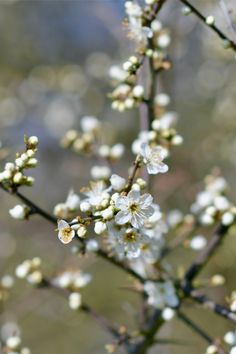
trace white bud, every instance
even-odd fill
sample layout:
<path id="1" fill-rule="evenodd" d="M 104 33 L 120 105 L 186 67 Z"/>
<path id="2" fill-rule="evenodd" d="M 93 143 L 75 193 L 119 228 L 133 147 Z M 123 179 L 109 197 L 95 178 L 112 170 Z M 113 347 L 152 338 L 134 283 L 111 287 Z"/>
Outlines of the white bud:
<path id="1" fill-rule="evenodd" d="M 184 139 L 183 138 L 182 136 L 177 134 L 177 135 L 174 136 L 171 141 L 173 145 L 174 145 L 178 146 L 182 144 Z"/>
<path id="2" fill-rule="evenodd" d="M 197 251 L 202 249 L 206 246 L 207 242 L 205 237 L 201 235 L 196 235 L 198 236 L 194 236 L 190 242 L 190 246 L 192 249 Z"/>
<path id="3" fill-rule="evenodd" d="M 151 25 L 151 29 L 155 32 L 156 32 L 160 31 L 162 27 L 162 23 L 159 21 L 157 20 L 153 20 L 155 21 L 152 21 Z"/>
<path id="4" fill-rule="evenodd" d="M 164 107 L 168 106 L 170 102 L 170 98 L 167 94 L 163 93 L 159 93 L 161 94 L 157 94 L 155 97 L 155 103 L 160 106 L 163 107 Z"/>
<path id="5" fill-rule="evenodd" d="M 76 292 L 74 292 L 69 295 L 69 307 L 73 310 L 78 310 L 81 305 L 82 301 L 81 294 Z"/>
<path id="6" fill-rule="evenodd" d="M 91 170 L 91 175 L 93 179 L 99 180 L 104 179 L 104 180 L 108 179 L 111 174 L 111 171 L 109 167 L 107 166 L 93 166 Z"/>
<path id="7" fill-rule="evenodd" d="M 157 40 L 157 45 L 161 48 L 166 48 L 170 45 L 171 39 L 169 35 L 170 34 L 164 33 L 160 34 L 160 35 Z"/>
<path id="8" fill-rule="evenodd" d="M 217 209 L 220 210 L 225 210 L 229 208 L 230 204 L 228 200 L 225 196 L 218 196 L 214 199 L 214 203 Z"/>
<path id="9" fill-rule="evenodd" d="M 162 312 L 162 316 L 165 321 L 168 321 L 172 319 L 175 315 L 175 311 L 173 309 L 169 308 L 165 308 Z"/>
<path id="10" fill-rule="evenodd" d="M 207 16 L 206 20 L 206 24 L 210 26 L 211 26 L 215 23 L 215 19 L 214 16 L 210 16 L 212 15 L 208 16 Z"/>
<path id="11" fill-rule="evenodd" d="M 14 163 L 9 162 L 5 164 L 5 170 L 8 170 L 12 172 L 14 171 L 15 167 Z"/>
<path id="12" fill-rule="evenodd" d="M 129 61 L 127 61 L 123 63 L 123 68 L 125 71 L 129 71 L 132 67 L 132 63 Z"/>
<path id="13" fill-rule="evenodd" d="M 135 85 L 137 86 L 134 86 L 133 91 L 133 96 L 137 98 L 139 98 L 143 97 L 144 93 L 144 89 L 143 86 L 139 85 Z"/>
<path id="14" fill-rule="evenodd" d="M 21 158 L 16 158 L 15 162 L 18 167 L 23 167 L 25 163 Z"/>
<path id="15" fill-rule="evenodd" d="M 101 212 L 102 216 L 105 220 L 109 220 L 113 218 L 114 214 L 113 208 L 111 206 L 106 209 Z"/>
<path id="16" fill-rule="evenodd" d="M 28 141 L 29 145 L 37 146 L 38 144 L 38 137 L 36 136 L 33 136 L 29 137 Z"/>
<path id="17" fill-rule="evenodd" d="M 100 221 L 96 221 L 98 222 L 95 222 L 94 230 L 96 234 L 100 235 L 101 234 L 105 231 L 107 227 L 106 228 L 106 223 Z"/>
<path id="18" fill-rule="evenodd" d="M 111 149 L 111 153 L 110 151 L 111 158 L 116 159 L 118 159 L 122 157 L 124 153 L 125 148 L 123 144 L 117 143 L 119 144 L 115 144 Z"/>
<path id="19" fill-rule="evenodd" d="M 38 163 L 38 160 L 35 158 L 30 158 L 27 163 L 27 166 L 30 167 L 36 167 Z"/>
<path id="20" fill-rule="evenodd" d="M 31 149 L 29 149 L 29 151 L 28 149 L 26 153 L 29 158 L 33 157 L 35 155 L 35 151 Z"/>
<path id="21" fill-rule="evenodd" d="M 222 224 L 226 225 L 227 226 L 233 224 L 235 218 L 234 214 L 233 214 L 230 212 L 225 212 L 222 216 Z"/>
<path id="22" fill-rule="evenodd" d="M 43 279 L 43 275 L 42 275 L 41 271 L 37 270 L 33 272 L 28 275 L 27 278 L 28 282 L 34 285 L 37 285 L 41 283 Z"/>
<path id="23" fill-rule="evenodd" d="M 110 147 L 107 145 L 101 145 L 99 148 L 98 152 L 100 156 L 105 158 L 109 157 L 110 153 Z"/>
<path id="24" fill-rule="evenodd" d="M 85 213 L 90 211 L 91 209 L 91 205 L 90 203 L 86 201 L 82 201 L 80 204 L 80 209 L 82 212 L 86 212 Z"/>
<path id="25" fill-rule="evenodd" d="M 6 342 L 6 346 L 11 349 L 14 350 L 19 348 L 21 344 L 21 339 L 17 336 L 12 336 L 8 338 Z"/>
<path id="26" fill-rule="evenodd" d="M 100 122 L 99 121 L 96 117 L 92 116 L 84 116 L 81 120 L 80 125 L 81 123 L 81 127 L 84 132 L 93 132 L 98 130 L 100 126 Z"/>
<path id="27" fill-rule="evenodd" d="M 28 209 L 25 206 L 21 205 L 16 205 L 16 206 L 9 210 L 9 214 L 10 214 L 12 218 L 22 220 L 26 218 L 27 213 Z"/>
<path id="28" fill-rule="evenodd" d="M 13 182 L 17 184 L 21 183 L 23 176 L 24 175 L 20 172 L 18 172 L 14 175 L 13 180 Z"/>
<path id="29" fill-rule="evenodd" d="M 5 275 L 1 280 L 1 285 L 5 288 L 7 289 L 12 288 L 12 287 L 14 283 L 14 279 L 13 277 L 9 275 Z"/>
<path id="30" fill-rule="evenodd" d="M 86 246 L 86 250 L 89 252 L 95 252 L 99 249 L 99 245 L 97 241 L 98 240 L 92 239 L 91 239 L 87 241 Z"/>
<path id="31" fill-rule="evenodd" d="M 29 273 L 31 269 L 31 262 L 27 260 L 28 261 L 25 261 L 21 264 L 17 266 L 15 273 L 18 278 L 22 279 L 26 277 Z"/>
<path id="32" fill-rule="evenodd" d="M 6 180 L 10 179 L 12 176 L 12 172 L 10 170 L 6 170 L 4 171 L 3 172 L 3 181 L 5 179 Z"/>
<path id="33" fill-rule="evenodd" d="M 126 184 L 126 180 L 118 175 L 114 174 L 110 177 L 110 181 L 112 188 L 116 191 L 120 191 L 124 188 Z"/>
<path id="34" fill-rule="evenodd" d="M 82 238 L 86 235 L 87 231 L 85 226 L 81 224 L 80 223 L 78 230 L 77 228 L 77 233 L 78 237 Z"/>

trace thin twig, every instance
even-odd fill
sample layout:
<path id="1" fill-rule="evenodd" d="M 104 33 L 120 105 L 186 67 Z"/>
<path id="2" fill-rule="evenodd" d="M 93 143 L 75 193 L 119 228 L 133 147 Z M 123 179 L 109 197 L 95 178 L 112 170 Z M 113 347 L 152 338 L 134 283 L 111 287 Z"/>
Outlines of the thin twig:
<path id="1" fill-rule="evenodd" d="M 224 0 L 219 0 L 219 3 L 221 8 L 226 21 L 228 30 L 230 31 L 233 38 L 236 43 L 236 31 L 232 23 L 232 20 L 231 20 L 229 12 Z"/>
<path id="2" fill-rule="evenodd" d="M 183 313 L 180 311 L 178 311 L 178 315 L 179 319 L 183 322 L 197 334 L 207 342 L 207 343 L 212 344 L 214 343 L 214 340 L 194 322 L 190 319 Z"/>
<path id="3" fill-rule="evenodd" d="M 236 43 L 231 39 L 223 32 L 213 23 L 212 25 L 208 25 L 206 21 L 207 21 L 207 17 L 206 17 L 196 8 L 187 0 L 178 0 L 182 3 L 191 9 L 191 10 L 206 26 L 211 29 L 222 39 L 228 43 L 231 48 L 235 51 L 236 51 Z"/>
<path id="4" fill-rule="evenodd" d="M 222 224 L 220 224 L 216 230 L 212 237 L 209 241 L 207 245 L 202 251 L 197 258 L 191 265 L 187 271 L 184 278 L 184 282 L 187 283 L 191 283 L 194 279 L 199 273 L 205 265 L 210 259 L 220 244 L 223 238 L 227 233 L 229 227 Z"/>

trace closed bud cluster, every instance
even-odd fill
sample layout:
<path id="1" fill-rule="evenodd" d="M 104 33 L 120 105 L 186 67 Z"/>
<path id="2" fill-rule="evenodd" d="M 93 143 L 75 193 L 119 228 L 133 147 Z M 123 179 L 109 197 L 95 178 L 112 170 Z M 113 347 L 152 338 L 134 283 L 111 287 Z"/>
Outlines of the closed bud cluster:
<path id="1" fill-rule="evenodd" d="M 198 215 L 199 222 L 204 225 L 212 225 L 215 223 L 220 221 L 222 224 L 228 227 L 232 226 L 234 224 L 236 217 L 236 208 L 228 199 L 225 193 L 227 186 L 226 182 L 223 177 L 214 174 L 206 177 L 205 182 L 205 189 L 197 194 L 196 201 L 191 205 L 191 210 L 194 214 Z"/>
<path id="2" fill-rule="evenodd" d="M 43 280 L 43 275 L 41 269 L 41 259 L 38 257 L 36 257 L 30 260 L 25 260 L 22 264 L 18 265 L 15 271 L 16 276 L 21 279 L 26 279 L 29 283 L 33 285 L 37 285 L 37 286 L 41 284 Z"/>
<path id="3" fill-rule="evenodd" d="M 6 189 L 13 188 L 17 188 L 20 186 L 31 186 L 34 182 L 34 178 L 30 176 L 26 176 L 23 170 L 36 167 L 38 162 L 35 156 L 37 151 L 38 139 L 35 135 L 30 137 L 25 137 L 25 145 L 26 147 L 24 153 L 16 153 L 16 158 L 14 162 L 8 162 L 5 164 L 4 171 L 0 172 L 0 181 Z"/>
<path id="4" fill-rule="evenodd" d="M 72 217 L 72 216 L 75 212 L 79 210 L 80 204 L 80 197 L 72 190 L 70 190 L 66 200 L 64 203 L 60 203 L 55 206 L 54 209 L 54 215 L 59 218 L 66 219 Z"/>
<path id="5" fill-rule="evenodd" d="M 4 353 L 15 354 L 31 354 L 31 352 L 29 348 L 22 346 L 22 341 L 19 335 L 15 334 L 12 335 L 8 337 L 3 345 L 3 351 Z"/>

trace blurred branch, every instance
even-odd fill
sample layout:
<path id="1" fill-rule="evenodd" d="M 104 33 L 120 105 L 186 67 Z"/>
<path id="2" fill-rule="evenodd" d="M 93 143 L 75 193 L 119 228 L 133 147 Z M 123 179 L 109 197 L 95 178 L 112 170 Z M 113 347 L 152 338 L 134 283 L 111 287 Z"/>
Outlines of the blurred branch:
<path id="1" fill-rule="evenodd" d="M 234 313 L 227 308 L 221 305 L 216 303 L 212 300 L 207 297 L 206 295 L 202 294 L 197 294 L 194 288 L 189 293 L 189 297 L 196 302 L 204 306 L 204 308 L 206 308 L 218 315 L 227 319 L 231 321 L 236 324 L 236 313 Z"/>
<path id="2" fill-rule="evenodd" d="M 221 39 L 228 42 L 230 47 L 235 51 L 236 51 L 236 43 L 231 39 L 217 27 L 214 23 L 210 25 L 207 24 L 207 17 L 206 17 L 196 8 L 187 0 L 178 0 L 185 5 L 189 8 L 190 8 L 193 13 L 208 27 L 212 29 Z"/>
<path id="3" fill-rule="evenodd" d="M 214 340 L 207 334 L 195 323 L 190 319 L 183 313 L 180 311 L 178 311 L 178 315 L 179 319 L 183 322 L 189 327 L 202 338 L 208 343 L 211 344 L 215 343 L 214 342 Z"/>
<path id="4" fill-rule="evenodd" d="M 224 16 L 226 20 L 228 30 L 230 31 L 233 38 L 236 43 L 236 31 L 232 23 L 232 21 L 230 17 L 229 11 L 226 5 L 224 0 L 219 0 L 219 3 L 222 10 Z"/>
<path id="5" fill-rule="evenodd" d="M 185 274 L 184 279 L 184 283 L 187 284 L 191 283 L 210 259 L 212 255 L 213 255 L 220 244 L 223 238 L 226 234 L 229 228 L 229 227 L 222 224 L 220 224 L 206 246 L 201 252 L 198 256 L 197 258 L 191 265 Z"/>

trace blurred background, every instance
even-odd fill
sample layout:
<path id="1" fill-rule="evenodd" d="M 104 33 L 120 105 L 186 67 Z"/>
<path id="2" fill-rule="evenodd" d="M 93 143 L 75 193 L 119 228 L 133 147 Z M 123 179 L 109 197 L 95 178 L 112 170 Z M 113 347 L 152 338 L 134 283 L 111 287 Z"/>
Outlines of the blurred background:
<path id="1" fill-rule="evenodd" d="M 77 191 L 88 183 L 90 167 L 95 163 L 60 148 L 60 139 L 68 129 L 79 128 L 80 118 L 84 115 L 94 115 L 104 121 L 108 137 L 107 143 L 122 142 L 127 145 L 126 161 L 118 164 L 117 172 L 124 175 L 133 158 L 128 147 L 138 132 L 139 110 L 120 114 L 111 110 L 107 94 L 111 89 L 108 76 L 109 66 L 121 63 L 133 53 L 133 44 L 129 41 L 121 24 L 124 14 L 122 0 L 41 1 L 9 0 L 0 0 L 0 117 L 1 165 L 23 147 L 23 135 L 37 135 L 40 141 L 39 156 L 40 165 L 32 172 L 36 180 L 35 187 L 21 191 L 50 212 L 56 203 L 64 201 L 71 186 Z M 183 146 L 175 148 L 170 161 L 170 171 L 166 176 L 156 178 L 155 191 L 162 209 L 179 208 L 187 213 L 197 191 L 202 187 L 201 180 L 217 165 L 229 183 L 231 200 L 236 201 L 235 177 L 236 169 L 236 124 L 235 113 L 236 91 L 236 62 L 232 51 L 223 49 L 223 44 L 217 36 L 197 21 L 193 15 L 184 18 L 181 12 L 181 6 L 177 0 L 172 2 L 159 14 L 163 24 L 169 26 L 172 36 L 170 52 L 174 67 L 159 78 L 159 92 L 167 92 L 171 98 L 171 110 L 177 111 L 180 116 L 178 130 L 185 140 Z M 127 275 L 92 257 L 79 257 L 71 255 L 70 246 L 65 247 L 59 242 L 51 225 L 35 216 L 28 223 L 11 220 L 7 210 L 17 203 L 15 199 L 1 192 L 0 225 L 0 276 L 14 273 L 15 266 L 27 258 L 41 256 L 46 275 L 54 275 L 56 270 L 79 266 L 84 270 L 93 274 L 94 280 L 83 292 L 88 302 L 113 321 L 135 328 L 138 296 L 122 288 L 128 281 Z M 0 316 L 0 323 L 18 323 L 22 331 L 23 342 L 36 354 L 105 354 L 104 344 L 111 341 L 110 337 L 89 318 L 69 310 L 67 302 L 56 294 L 45 291 L 34 290 L 17 279 L 16 285 Z M 227 277 L 229 284 L 210 294 L 219 302 L 236 287 L 235 272 L 236 239 L 234 229 L 210 264 L 203 273 L 203 277 L 213 273 L 220 273 Z M 159 337 L 187 339 L 194 344 L 179 347 L 167 346 L 158 347 L 162 354 L 197 354 L 204 352 L 205 344 L 176 319 L 165 326 Z M 220 336 L 232 327 L 225 321 L 203 310 L 190 307 L 185 309 L 189 316 L 215 336 Z M 217 0 L 207 1 L 191 1 L 207 15 L 215 15 L 217 24 L 227 33 L 227 25 Z M 183 252 L 177 251 L 173 260 L 174 264 L 191 261 L 196 255 L 192 250 L 188 259 L 183 259 Z M 227 2 L 233 20 L 236 20 L 236 8 L 233 0 Z"/>

